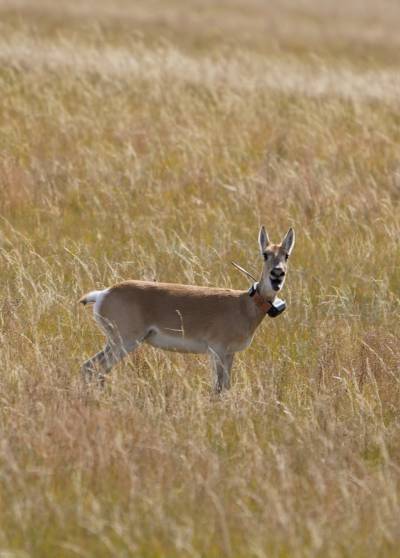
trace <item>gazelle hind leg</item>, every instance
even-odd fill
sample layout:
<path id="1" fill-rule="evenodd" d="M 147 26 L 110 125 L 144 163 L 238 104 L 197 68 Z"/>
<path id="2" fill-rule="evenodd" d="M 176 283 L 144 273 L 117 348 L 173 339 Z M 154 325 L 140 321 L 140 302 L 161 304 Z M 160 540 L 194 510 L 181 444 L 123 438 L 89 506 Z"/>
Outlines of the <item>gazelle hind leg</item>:
<path id="1" fill-rule="evenodd" d="M 121 360 L 122 360 L 123 356 L 120 351 L 112 348 L 111 344 L 107 343 L 103 350 L 97 353 L 86 361 L 84 363 L 81 368 L 81 374 L 85 383 L 91 383 L 94 379 L 102 385 L 104 382 L 104 378 L 107 373 L 110 372 L 111 368 Z"/>
<path id="2" fill-rule="evenodd" d="M 103 350 L 98 352 L 84 363 L 81 368 L 81 375 L 85 383 L 89 383 L 95 379 L 102 386 L 104 383 L 105 377 L 117 363 L 127 356 L 129 352 L 131 352 L 137 348 L 141 342 L 139 340 L 132 342 L 124 342 L 120 341 L 116 342 L 109 340 Z"/>
<path id="3" fill-rule="evenodd" d="M 230 373 L 232 366 L 234 354 L 224 354 L 220 355 L 212 351 L 212 355 L 214 370 L 214 389 L 215 393 L 220 394 L 222 391 L 230 389 L 231 382 L 230 381 Z"/>

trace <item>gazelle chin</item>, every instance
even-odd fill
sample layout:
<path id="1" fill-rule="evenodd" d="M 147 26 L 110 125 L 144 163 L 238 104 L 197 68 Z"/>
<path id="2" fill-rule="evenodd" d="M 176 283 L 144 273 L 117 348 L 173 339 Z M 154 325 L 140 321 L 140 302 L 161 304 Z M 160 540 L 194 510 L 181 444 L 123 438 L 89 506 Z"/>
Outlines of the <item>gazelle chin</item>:
<path id="1" fill-rule="evenodd" d="M 102 382 L 112 367 L 143 343 L 166 350 L 193 353 L 209 353 L 213 364 L 215 390 L 219 392 L 230 387 L 230 373 L 235 353 L 244 349 L 250 345 L 256 330 L 264 318 L 278 292 L 282 289 L 287 275 L 288 259 L 293 249 L 295 241 L 294 230 L 290 228 L 280 244 L 272 244 L 263 225 L 259 233 L 258 241 L 263 263 L 260 279 L 257 284 L 254 296 L 250 296 L 248 291 L 134 280 L 122 282 L 103 290 L 90 292 L 79 299 L 82 304 L 94 304 L 94 316 L 107 338 L 105 347 L 82 365 L 82 376 L 88 381 L 95 376 Z"/>

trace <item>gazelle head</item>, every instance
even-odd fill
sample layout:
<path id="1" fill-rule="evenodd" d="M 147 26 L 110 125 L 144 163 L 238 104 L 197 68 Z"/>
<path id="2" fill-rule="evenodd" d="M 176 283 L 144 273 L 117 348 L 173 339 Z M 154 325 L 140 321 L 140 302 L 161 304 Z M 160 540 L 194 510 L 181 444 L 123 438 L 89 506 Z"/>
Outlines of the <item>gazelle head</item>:
<path id="1" fill-rule="evenodd" d="M 264 259 L 264 265 L 259 285 L 260 294 L 271 301 L 282 288 L 286 278 L 288 263 L 288 259 L 293 249 L 295 242 L 295 235 L 294 230 L 290 228 L 280 244 L 272 244 L 270 241 L 264 226 L 260 228 L 258 241 L 261 254 Z"/>

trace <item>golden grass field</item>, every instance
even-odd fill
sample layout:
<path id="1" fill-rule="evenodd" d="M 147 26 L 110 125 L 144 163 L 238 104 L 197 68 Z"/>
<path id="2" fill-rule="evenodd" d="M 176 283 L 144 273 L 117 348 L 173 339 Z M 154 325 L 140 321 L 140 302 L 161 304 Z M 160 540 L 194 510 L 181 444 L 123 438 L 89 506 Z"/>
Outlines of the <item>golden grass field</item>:
<path id="1" fill-rule="evenodd" d="M 181 558 L 400 557 L 400 109 L 400 3 L 394 0 L 221 0 L 67 0 L 0 0 L 0 558 L 100 557 Z M 276 320 L 265 319 L 249 349 L 236 357 L 231 391 L 219 398 L 213 397 L 207 357 L 174 354 L 143 347 L 113 371 L 103 391 L 82 389 L 79 365 L 104 343 L 90 312 L 76 304 L 81 294 L 128 277 L 246 289 L 248 281 L 229 265 L 232 259 L 251 269 L 261 269 L 256 236 L 262 222 L 275 242 L 293 225 L 298 237 L 284 291 L 289 310 Z"/>

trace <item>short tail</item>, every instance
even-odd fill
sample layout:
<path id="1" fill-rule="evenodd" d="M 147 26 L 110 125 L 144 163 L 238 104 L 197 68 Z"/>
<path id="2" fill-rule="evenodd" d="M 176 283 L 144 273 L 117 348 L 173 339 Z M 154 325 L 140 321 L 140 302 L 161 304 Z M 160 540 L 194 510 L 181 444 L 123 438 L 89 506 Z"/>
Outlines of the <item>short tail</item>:
<path id="1" fill-rule="evenodd" d="M 94 304 L 97 300 L 100 294 L 101 294 L 105 291 L 91 291 L 83 296 L 78 302 L 84 305 L 90 304 Z"/>

